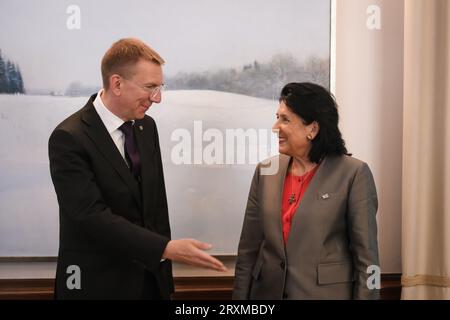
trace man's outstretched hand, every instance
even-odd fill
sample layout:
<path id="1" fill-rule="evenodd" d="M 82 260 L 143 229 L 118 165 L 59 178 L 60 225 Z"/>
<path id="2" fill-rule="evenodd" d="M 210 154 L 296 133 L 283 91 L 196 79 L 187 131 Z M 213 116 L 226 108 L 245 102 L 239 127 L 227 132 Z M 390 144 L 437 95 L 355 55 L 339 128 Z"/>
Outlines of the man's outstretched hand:
<path id="1" fill-rule="evenodd" d="M 205 250 L 211 249 L 212 245 L 193 239 L 180 239 L 178 240 L 173 240 L 169 241 L 167 245 L 163 254 L 163 258 L 195 266 L 197 266 L 223 272 L 227 270 L 223 263 L 218 260 L 205 252 Z"/>

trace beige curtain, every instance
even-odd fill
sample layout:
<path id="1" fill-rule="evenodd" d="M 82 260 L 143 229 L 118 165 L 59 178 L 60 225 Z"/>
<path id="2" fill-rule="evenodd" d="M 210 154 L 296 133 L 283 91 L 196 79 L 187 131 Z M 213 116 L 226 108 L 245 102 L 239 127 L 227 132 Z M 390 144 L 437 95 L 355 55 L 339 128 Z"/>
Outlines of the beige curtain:
<path id="1" fill-rule="evenodd" d="M 402 230 L 402 260 L 403 266 L 402 287 L 402 299 L 450 299 L 450 40 L 450 0 L 405 0 L 404 120 L 403 145 L 403 201 Z"/>

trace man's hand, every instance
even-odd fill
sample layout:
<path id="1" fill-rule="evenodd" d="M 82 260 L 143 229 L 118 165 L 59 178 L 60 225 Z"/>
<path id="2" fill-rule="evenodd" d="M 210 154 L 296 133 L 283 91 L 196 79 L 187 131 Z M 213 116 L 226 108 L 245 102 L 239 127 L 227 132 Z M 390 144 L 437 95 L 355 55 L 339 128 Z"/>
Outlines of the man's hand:
<path id="1" fill-rule="evenodd" d="M 210 269 L 223 272 L 227 270 L 223 263 L 213 257 L 205 252 L 203 251 L 209 249 L 212 247 L 210 244 L 204 243 L 194 239 L 181 239 L 177 240 L 173 240 L 169 241 L 167 245 L 163 254 L 163 258 L 168 259 L 179 262 Z"/>

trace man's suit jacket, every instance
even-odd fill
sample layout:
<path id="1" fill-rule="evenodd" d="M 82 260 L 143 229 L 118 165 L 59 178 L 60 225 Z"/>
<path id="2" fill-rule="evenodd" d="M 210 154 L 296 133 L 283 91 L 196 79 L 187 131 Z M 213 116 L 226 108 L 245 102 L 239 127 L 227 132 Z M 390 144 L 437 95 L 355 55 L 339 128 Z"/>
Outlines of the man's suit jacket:
<path id="1" fill-rule="evenodd" d="M 60 209 L 60 243 L 55 286 L 55 297 L 59 299 L 137 299 L 154 297 L 154 292 L 159 292 L 162 298 L 167 299 L 173 291 L 172 267 L 169 261 L 161 262 L 161 257 L 170 238 L 170 230 L 163 172 L 157 129 L 154 120 L 148 116 L 141 120 L 136 120 L 134 127 L 136 139 L 142 163 L 140 184 L 134 177 L 92 104 L 96 95 L 93 95 L 84 107 L 57 126 L 49 140 L 49 154 L 51 175 L 57 196 Z M 69 289 L 66 282 L 73 282 L 74 278 L 67 279 L 75 273 L 67 268 L 72 265 L 79 266 L 81 273 L 81 289 Z"/>
<path id="2" fill-rule="evenodd" d="M 378 205 L 375 184 L 370 170 L 366 164 L 348 156 L 327 156 L 322 162 L 304 195 L 293 219 L 288 240 L 285 247 L 282 233 L 281 206 L 284 182 L 290 159 L 287 155 L 281 155 L 271 159 L 273 166 L 273 161 L 279 161 L 279 171 L 273 175 L 265 175 L 261 173 L 262 164 L 258 164 L 251 186 L 239 245 L 237 262 L 235 272 L 234 299 L 376 299 L 379 295 L 379 290 L 369 290 L 366 284 L 368 277 L 367 268 L 371 265 L 379 265 L 378 258 L 376 211 Z"/>

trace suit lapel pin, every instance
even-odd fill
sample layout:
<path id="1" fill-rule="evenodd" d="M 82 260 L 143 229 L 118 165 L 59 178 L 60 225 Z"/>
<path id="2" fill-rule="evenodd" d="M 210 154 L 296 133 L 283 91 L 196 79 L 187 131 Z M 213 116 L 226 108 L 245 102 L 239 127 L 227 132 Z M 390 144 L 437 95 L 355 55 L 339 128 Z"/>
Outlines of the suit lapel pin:
<path id="1" fill-rule="evenodd" d="M 326 199 L 330 198 L 330 196 L 327 192 L 326 194 L 324 194 L 320 197 L 325 200 Z"/>

